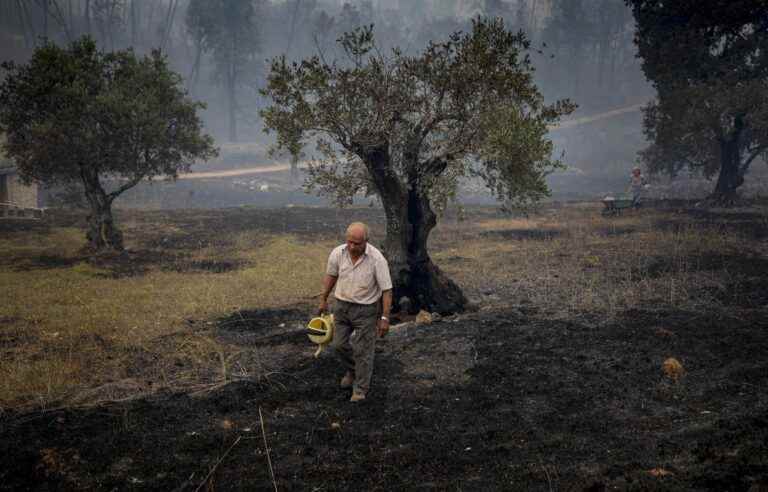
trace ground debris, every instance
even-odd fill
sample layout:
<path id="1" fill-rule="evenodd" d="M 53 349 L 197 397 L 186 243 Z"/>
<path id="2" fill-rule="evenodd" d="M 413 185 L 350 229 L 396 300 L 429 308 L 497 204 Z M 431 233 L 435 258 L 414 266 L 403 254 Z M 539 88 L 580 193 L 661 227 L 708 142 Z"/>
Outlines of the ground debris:
<path id="1" fill-rule="evenodd" d="M 450 316 L 417 328 L 412 315 L 400 317 L 391 334 L 377 342 L 373 387 L 364 405 L 350 405 L 348 391 L 337 387 L 342 373 L 332 356 L 314 359 L 304 329 L 314 303 L 255 305 L 248 299 L 221 301 L 228 311 L 213 318 L 182 313 L 180 330 L 141 357 L 130 353 L 131 381 L 103 384 L 80 398 L 85 404 L 29 409 L 0 408 L 0 490 L 204 490 L 328 490 L 672 490 L 765 490 L 768 479 L 768 402 L 762 389 L 768 387 L 768 275 L 766 257 L 748 256 L 730 233 L 749 237 L 751 229 L 720 217 L 701 217 L 713 225 L 692 224 L 688 217 L 658 217 L 645 210 L 633 217 L 611 219 L 612 234 L 591 234 L 592 222 L 605 229 L 605 219 L 578 216 L 575 228 L 554 215 L 545 235 L 534 233 L 526 221 L 512 221 L 484 212 L 478 225 L 503 239 L 476 254 L 470 249 L 485 246 L 471 240 L 478 230 L 449 229 L 437 243 L 447 257 L 462 256 L 468 260 L 446 262 L 451 273 L 483 307 L 482 311 Z M 196 226 L 173 233 L 162 251 L 175 250 L 187 269 L 199 258 L 185 254 L 209 228 L 222 242 L 246 228 L 258 239 L 264 231 L 296 233 L 307 241 L 335 242 L 334 221 L 346 221 L 359 212 L 314 211 L 295 207 L 278 218 L 249 212 L 190 212 L 187 220 Z M 18 320 L 0 318 L 0 348 L 7 354 L 60 328 L 24 331 Z M 156 356 L 181 341 L 187 352 L 149 378 Z M 240 263 L 231 263 L 236 270 L 194 274 L 215 282 L 239 278 Z M 165 390 L 145 394 L 149 380 L 165 384 Z M 662 363 L 673 356 L 680 367 L 667 374 Z M 362 217 L 383 230 L 383 214 Z M 145 264 L 175 259 L 165 252 Z M 104 350 L 115 348 L 92 339 L 88 344 Z M 212 365 L 193 366 L 192 356 Z"/>
<path id="2" fill-rule="evenodd" d="M 676 382 L 683 376 L 685 371 L 683 365 L 675 358 L 672 357 L 665 359 L 662 365 L 662 369 L 666 376 Z"/>

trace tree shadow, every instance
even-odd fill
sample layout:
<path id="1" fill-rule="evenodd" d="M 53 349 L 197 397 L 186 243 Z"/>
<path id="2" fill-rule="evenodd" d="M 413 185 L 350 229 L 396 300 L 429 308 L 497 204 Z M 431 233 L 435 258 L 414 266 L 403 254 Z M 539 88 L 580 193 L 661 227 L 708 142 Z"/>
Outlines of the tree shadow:
<path id="1" fill-rule="evenodd" d="M 712 254 L 691 255 L 679 258 L 674 258 L 663 256 L 650 257 L 644 264 L 636 268 L 637 278 L 658 278 L 680 272 L 722 272 L 727 273 L 727 277 L 737 283 L 742 283 L 750 279 L 764 279 L 768 286 L 768 259 L 752 255 L 726 255 L 710 253 Z"/>
<path id="2" fill-rule="evenodd" d="M 751 210 L 699 208 L 685 201 L 677 206 L 669 205 L 660 209 L 673 209 L 678 213 L 677 217 L 672 217 L 654 222 L 654 227 L 660 230 L 678 232 L 689 230 L 693 227 L 698 228 L 716 228 L 740 234 L 751 239 L 761 240 L 768 237 L 768 219 L 765 214 Z"/>
<path id="3" fill-rule="evenodd" d="M 84 260 L 84 258 L 78 256 L 74 257 L 69 257 L 54 255 L 45 255 L 40 255 L 18 258 L 8 258 L 0 261 L 0 266 L 10 266 L 14 272 L 25 272 L 30 271 L 51 269 L 70 268 Z"/>
<path id="4" fill-rule="evenodd" d="M 45 220 L 32 220 L 10 219 L 0 219 L 0 236 L 11 233 L 28 232 L 44 232 L 48 230 L 49 226 Z"/>
<path id="5" fill-rule="evenodd" d="M 508 240 L 550 240 L 555 238 L 564 236 L 565 232 L 559 229 L 502 229 L 498 230 L 483 231 L 479 234 L 483 237 L 492 238 L 498 238 Z"/>
<path id="6" fill-rule="evenodd" d="M 629 235 L 637 232 L 638 228 L 631 226 L 617 226 L 611 225 L 606 227 L 598 229 L 596 232 L 597 235 L 608 237 L 616 237 L 625 235 Z"/>
<path id="7" fill-rule="evenodd" d="M 159 270 L 165 272 L 188 273 L 193 274 L 198 273 L 202 274 L 207 273 L 224 274 L 240 269 L 245 265 L 245 261 L 218 259 L 191 259 L 188 254 L 175 251 L 153 250 L 148 249 L 126 251 L 115 254 L 98 255 L 90 257 L 86 260 L 92 265 L 108 272 L 100 276 L 112 278 L 122 278 L 142 276 L 152 271 Z"/>
<path id="8" fill-rule="evenodd" d="M 354 221 L 363 221 L 376 228 L 386 223 L 383 211 L 379 209 L 341 209 L 298 207 L 259 210 L 241 207 L 235 208 L 198 211 L 176 210 L 171 213 L 151 213 L 143 215 L 142 220 L 157 225 L 149 230 L 142 227 L 140 247 L 149 249 L 182 250 L 196 249 L 213 245 L 231 245 L 239 234 L 253 232 L 267 236 L 275 234 L 294 234 L 299 240 L 316 241 L 320 239 L 341 238 L 347 225 Z"/>
<path id="9" fill-rule="evenodd" d="M 237 261 L 205 259 L 203 260 L 179 260 L 169 264 L 162 264 L 162 270 L 167 271 L 172 271 L 182 273 L 226 273 L 237 270 L 243 266 L 246 262 Z"/>
<path id="10" fill-rule="evenodd" d="M 179 262 L 184 256 L 174 253 L 154 250 L 128 250 L 117 253 L 109 253 L 91 256 L 87 258 L 88 263 L 97 268 L 108 273 L 99 274 L 99 276 L 118 279 L 141 276 L 158 267 L 161 269 L 169 268 Z"/>

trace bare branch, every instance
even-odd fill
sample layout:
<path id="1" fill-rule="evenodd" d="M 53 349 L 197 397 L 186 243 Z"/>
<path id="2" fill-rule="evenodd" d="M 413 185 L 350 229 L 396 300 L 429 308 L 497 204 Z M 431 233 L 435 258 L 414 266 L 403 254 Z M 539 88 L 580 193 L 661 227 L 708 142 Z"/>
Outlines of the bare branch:
<path id="1" fill-rule="evenodd" d="M 757 147 L 750 155 L 746 160 L 740 169 L 740 174 L 744 175 L 749 168 L 754 159 L 764 152 L 768 150 L 768 144 Z"/>

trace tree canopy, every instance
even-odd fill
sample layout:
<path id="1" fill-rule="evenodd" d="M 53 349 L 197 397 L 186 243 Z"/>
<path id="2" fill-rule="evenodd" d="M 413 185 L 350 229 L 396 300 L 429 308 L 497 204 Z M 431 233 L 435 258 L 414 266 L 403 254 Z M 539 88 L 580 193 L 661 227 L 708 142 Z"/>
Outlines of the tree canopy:
<path id="1" fill-rule="evenodd" d="M 760 155 L 768 152 L 768 0 L 742 0 L 725 2 L 718 0 L 685 0 L 674 2 L 664 2 L 656 0 L 628 0 L 637 21 L 636 42 L 644 71 L 656 88 L 658 96 L 645 110 L 644 127 L 651 146 L 640 154 L 651 170 L 674 174 L 684 169 L 702 172 L 706 177 L 719 176 L 712 198 L 717 203 L 731 203 L 751 163 Z"/>
<path id="2" fill-rule="evenodd" d="M 83 37 L 66 48 L 47 43 L 36 49 L 28 64 L 2 63 L 6 76 L 0 85 L 0 131 L 5 132 L 7 140 L 3 145 L 5 152 L 15 161 L 22 179 L 50 184 L 77 181 L 82 183 L 91 211 L 88 238 L 94 248 L 122 248 L 121 236 L 112 224 L 111 203 L 122 193 L 144 179 L 159 176 L 175 177 L 179 171 L 187 170 L 194 159 L 215 156 L 212 137 L 203 134 L 197 111 L 203 106 L 186 98 L 179 76 L 168 68 L 166 60 L 158 51 L 139 59 L 130 50 L 105 53 L 98 50 L 90 37 Z"/>
<path id="3" fill-rule="evenodd" d="M 408 296 L 413 306 L 443 312 L 462 310 L 467 302 L 460 290 L 430 261 L 425 243 L 438 218 L 433 208 L 452 196 L 461 177 L 473 176 L 484 178 L 497 198 L 525 202 L 547 195 L 545 175 L 558 164 L 551 156 L 552 146 L 547 137 L 547 126 L 575 108 L 568 100 L 547 105 L 534 83 L 525 34 L 506 31 L 502 20 L 475 20 L 470 32 L 457 32 L 443 42 L 431 42 L 419 55 L 409 56 L 397 49 L 384 53 L 376 46 L 372 26 L 345 33 L 339 41 L 345 58 L 328 61 L 320 54 L 297 63 L 288 63 L 284 57 L 273 59 L 265 93 L 273 102 L 262 114 L 267 130 L 276 130 L 278 146 L 297 152 L 303 141 L 316 141 L 316 162 L 310 167 L 308 186 L 335 197 L 341 204 L 349 201 L 357 192 L 372 192 L 381 198 L 387 218 L 387 236 L 384 248 L 392 268 L 396 298 Z"/>

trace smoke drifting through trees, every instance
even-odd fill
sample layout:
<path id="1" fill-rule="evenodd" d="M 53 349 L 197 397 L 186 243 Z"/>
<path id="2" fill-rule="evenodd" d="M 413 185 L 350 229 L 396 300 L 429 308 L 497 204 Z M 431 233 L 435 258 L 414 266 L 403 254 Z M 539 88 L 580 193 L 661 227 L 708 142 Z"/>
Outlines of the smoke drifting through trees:
<path id="1" fill-rule="evenodd" d="M 158 47 L 171 58 L 172 68 L 185 75 L 188 88 L 210 105 L 205 121 L 221 139 L 232 139 L 230 114 L 235 106 L 240 141 L 261 138 L 257 111 L 263 104 L 256 89 L 264 86 L 268 59 L 284 53 L 289 59 L 302 59 L 320 50 L 330 59 L 339 54 L 336 42 L 343 32 L 374 23 L 376 35 L 383 47 L 401 46 L 407 52 L 420 50 L 429 40 L 440 39 L 457 30 L 468 30 L 473 15 L 501 16 L 511 30 L 524 30 L 540 52 L 533 52 L 538 82 L 545 94 L 577 100 L 584 112 L 620 105 L 627 101 L 636 102 L 633 94 L 646 90 L 632 43 L 633 23 L 630 11 L 621 0 L 500 0 L 456 1 L 411 0 L 406 2 L 315 0 L 240 0 L 235 2 L 182 0 L 0 0 L 0 58 L 24 61 L 44 36 L 62 44 L 89 33 L 104 50 L 131 48 L 142 54 Z M 227 71 L 228 60 L 238 60 L 237 65 L 248 67 L 243 74 Z M 221 34 L 234 31 L 238 34 L 230 39 L 229 51 Z M 236 91 L 235 103 L 230 99 Z"/>
<path id="2" fill-rule="evenodd" d="M 765 50 L 768 45 L 768 3 L 763 0 L 730 3 L 726 5 L 716 1 L 664 4 L 643 0 L 631 0 L 631 4 L 638 22 L 637 42 L 643 61 L 643 69 L 658 91 L 657 99 L 646 108 L 644 126 L 652 145 L 642 153 L 643 158 L 651 170 L 674 175 L 682 170 L 699 170 L 706 176 L 719 178 L 709 201 L 720 204 L 735 203 L 737 189 L 745 182 L 744 177 L 755 158 L 768 156 L 768 57 Z"/>

